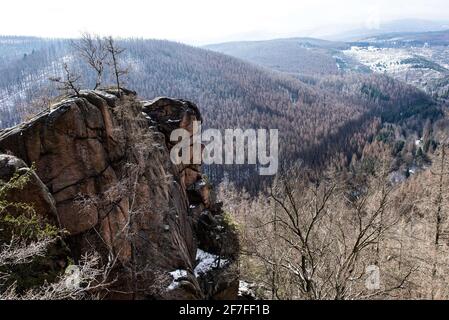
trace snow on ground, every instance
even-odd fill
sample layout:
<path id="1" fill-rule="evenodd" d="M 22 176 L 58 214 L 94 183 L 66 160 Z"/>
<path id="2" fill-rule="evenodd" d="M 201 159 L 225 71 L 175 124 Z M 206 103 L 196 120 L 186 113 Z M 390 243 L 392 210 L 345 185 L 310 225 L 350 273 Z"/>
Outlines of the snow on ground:
<path id="1" fill-rule="evenodd" d="M 245 281 L 239 281 L 239 285 L 238 296 L 243 297 L 241 296 L 245 297 L 246 296 L 255 297 L 255 294 L 253 289 L 253 285 Z"/>
<path id="2" fill-rule="evenodd" d="M 195 276 L 199 277 L 217 268 L 222 268 L 228 265 L 229 261 L 226 259 L 219 259 L 219 256 L 204 251 L 198 248 L 196 256 L 197 265 L 194 271 Z M 179 282 L 184 278 L 188 277 L 188 272 L 185 270 L 179 269 L 181 270 L 176 270 L 169 273 L 173 279 L 171 283 L 167 288 L 167 290 L 174 290 L 179 287 Z"/>
<path id="3" fill-rule="evenodd" d="M 403 172 L 397 171 L 395 171 L 389 174 L 389 181 L 394 185 L 396 185 L 403 182 L 407 179 Z"/>
<path id="4" fill-rule="evenodd" d="M 422 148 L 424 146 L 424 142 L 423 139 L 419 139 L 415 141 L 415 145 L 419 148 Z"/>
<path id="5" fill-rule="evenodd" d="M 11 86 L 7 88 L 0 88 L 0 114 L 11 114 L 17 112 L 17 106 L 25 102 L 31 98 L 35 98 L 32 96 L 40 91 L 39 90 L 49 84 L 48 79 L 51 76 L 57 75 L 62 73 L 62 64 L 65 62 L 69 62 L 73 60 L 72 56 L 67 55 L 53 62 L 44 68 L 35 71 L 26 75 L 20 85 Z M 0 118 L 0 128 L 10 125 L 15 125 L 10 123 L 2 123 Z"/>
<path id="6" fill-rule="evenodd" d="M 182 121 L 181 119 L 168 119 L 167 122 L 170 123 L 178 123 Z"/>
<path id="7" fill-rule="evenodd" d="M 421 171 L 422 169 L 419 167 L 414 165 L 412 166 L 408 169 L 410 175 L 413 175 Z"/>
<path id="8" fill-rule="evenodd" d="M 419 47 L 397 48 L 379 48 L 371 46 L 367 47 L 352 46 L 351 49 L 343 51 L 344 54 L 357 60 L 361 63 L 369 67 L 372 71 L 377 72 L 384 73 L 384 72 L 392 74 L 399 73 L 410 70 L 410 65 L 402 62 L 406 59 L 420 57 L 434 62 L 442 66 L 443 62 L 447 63 L 447 50 L 440 48 Z"/>
<path id="9" fill-rule="evenodd" d="M 179 282 L 182 278 L 186 278 L 187 276 L 187 271 L 185 270 L 176 270 L 172 272 L 169 272 L 173 279 L 171 283 L 167 288 L 167 290 L 173 290 L 179 287 Z"/>
<path id="10" fill-rule="evenodd" d="M 202 179 L 198 182 L 197 183 L 198 187 L 202 187 L 206 185 L 207 184 L 205 180 L 203 179 Z"/>
<path id="11" fill-rule="evenodd" d="M 0 89 L 0 114 L 10 114 L 15 112 L 15 106 L 25 99 L 26 95 L 25 90 L 22 90 L 18 88 L 11 90 Z M 0 115 L 0 129 L 13 124 L 7 123 L 3 123 Z"/>
<path id="12" fill-rule="evenodd" d="M 346 55 L 356 59 L 363 64 L 369 67 L 372 71 L 382 73 L 386 72 L 389 73 L 395 73 L 405 71 L 409 68 L 407 65 L 402 63 L 403 60 L 414 57 L 409 50 L 405 49 L 389 48 L 363 47 L 352 46 L 351 49 L 342 52 Z"/>
<path id="13" fill-rule="evenodd" d="M 206 252 L 198 248 L 196 256 L 196 259 L 198 263 L 194 271 L 195 276 L 198 277 L 216 268 L 221 268 L 226 266 L 230 262 L 226 259 L 219 259 L 219 256 Z M 220 265 L 218 265 L 218 262 L 220 262 Z"/>
<path id="14" fill-rule="evenodd" d="M 449 50 L 445 47 L 412 47 L 384 48 L 356 46 L 352 46 L 349 50 L 341 51 L 347 56 L 370 68 L 372 72 L 386 74 L 399 80 L 404 81 L 433 94 L 435 87 L 440 79 L 445 79 L 448 73 L 440 69 L 446 66 L 449 56 Z M 443 87 L 438 90 L 444 92 Z"/>

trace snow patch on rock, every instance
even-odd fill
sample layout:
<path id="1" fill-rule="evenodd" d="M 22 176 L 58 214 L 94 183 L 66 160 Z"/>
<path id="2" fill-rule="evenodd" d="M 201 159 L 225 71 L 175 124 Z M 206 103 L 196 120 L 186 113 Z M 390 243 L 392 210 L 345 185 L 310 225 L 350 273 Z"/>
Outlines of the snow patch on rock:
<path id="1" fill-rule="evenodd" d="M 226 259 L 222 259 L 217 255 L 212 254 L 204 251 L 200 249 L 197 250 L 196 259 L 198 264 L 197 265 L 194 271 L 195 276 L 198 277 L 214 269 L 222 268 L 228 265 L 229 261 Z"/>

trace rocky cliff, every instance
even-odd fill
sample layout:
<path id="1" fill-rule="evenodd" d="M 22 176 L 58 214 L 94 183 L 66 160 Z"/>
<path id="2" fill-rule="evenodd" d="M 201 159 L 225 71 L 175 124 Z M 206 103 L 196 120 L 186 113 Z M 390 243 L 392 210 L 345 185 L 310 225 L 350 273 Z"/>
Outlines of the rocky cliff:
<path id="1" fill-rule="evenodd" d="M 14 170 L 28 170 L 33 167 L 35 174 L 24 191 L 13 195 L 19 201 L 31 203 L 39 214 L 67 232 L 66 242 L 70 249 L 71 258 L 77 261 L 85 252 L 94 251 L 100 253 L 105 264 L 113 262 L 113 283 L 108 298 L 143 299 L 149 298 L 168 299 L 233 299 L 237 297 L 238 285 L 237 259 L 238 253 L 238 241 L 236 231 L 214 198 L 212 187 L 201 173 L 200 166 L 175 166 L 170 160 L 169 153 L 172 146 L 168 138 L 173 129 L 182 128 L 192 131 L 192 121 L 202 119 L 198 108 L 190 102 L 165 98 L 146 101 L 139 100 L 134 92 L 124 90 L 120 95 L 114 90 L 82 91 L 79 97 L 66 97 L 46 111 L 28 122 L 0 132 L 0 179 L 4 179 Z"/>

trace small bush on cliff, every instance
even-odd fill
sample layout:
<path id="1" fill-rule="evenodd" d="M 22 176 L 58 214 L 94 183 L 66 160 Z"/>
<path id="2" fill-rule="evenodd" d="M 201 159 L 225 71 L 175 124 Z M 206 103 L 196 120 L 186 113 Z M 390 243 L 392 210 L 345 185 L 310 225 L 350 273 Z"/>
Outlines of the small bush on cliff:
<path id="1" fill-rule="evenodd" d="M 0 181 L 0 292 L 4 292 L 13 285 L 19 292 L 55 279 L 58 274 L 58 267 L 50 260 L 54 258 L 64 258 L 68 252 L 58 237 L 59 230 L 37 215 L 32 205 L 28 203 L 9 201 L 9 194 L 20 191 L 29 183 L 32 170 L 24 171 L 17 171 L 9 181 Z"/>
<path id="2" fill-rule="evenodd" d="M 8 201 L 8 194 L 14 192 L 20 192 L 29 181 L 34 168 L 23 173 L 17 171 L 8 182 L 0 181 L 0 242 L 4 242 L 15 237 L 26 240 L 37 241 L 46 238 L 53 238 L 57 236 L 58 232 L 57 228 L 51 225 L 38 216 L 37 216 L 33 206 L 28 203 Z"/>
<path id="3" fill-rule="evenodd" d="M 30 182 L 31 170 L 18 171 L 7 181 L 0 180 L 0 299 L 78 299 L 92 296 L 91 292 L 106 285 L 107 274 L 103 268 L 99 268 L 100 262 L 99 256 L 95 254 L 87 254 L 82 258 L 79 266 L 72 266 L 76 272 L 75 278 L 72 273 L 67 273 L 65 268 L 69 263 L 69 251 L 62 238 L 65 233 L 49 223 L 43 218 L 36 214 L 34 207 L 28 203 L 16 202 L 9 200 L 9 194 L 21 191 Z"/>

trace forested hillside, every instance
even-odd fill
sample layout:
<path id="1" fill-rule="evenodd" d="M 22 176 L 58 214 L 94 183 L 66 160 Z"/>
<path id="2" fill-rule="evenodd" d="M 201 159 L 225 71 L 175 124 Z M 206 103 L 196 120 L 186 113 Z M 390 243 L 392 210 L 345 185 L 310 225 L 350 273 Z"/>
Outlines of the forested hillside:
<path id="1" fill-rule="evenodd" d="M 351 42 L 342 42 L 328 41 L 310 38 L 294 38 L 247 42 L 235 42 L 207 45 L 208 49 L 227 54 L 261 66 L 302 77 L 309 75 L 317 76 L 354 73 L 369 74 L 367 73 L 385 74 L 424 90 L 435 98 L 447 100 L 449 95 L 448 76 L 448 57 L 447 42 L 449 31 L 424 32 L 392 32 L 365 37 Z"/>
<path id="2" fill-rule="evenodd" d="M 280 71 L 289 73 L 314 74 L 337 74 L 339 70 L 336 59 L 331 53 L 337 53 L 336 48 L 347 48 L 347 44 L 313 39 L 290 38 L 292 39 L 279 39 L 267 41 L 239 42 L 233 42 L 206 46 L 205 48 L 233 56 L 270 68 Z"/>
<path id="3" fill-rule="evenodd" d="M 264 67 L 298 76 L 303 76 L 312 75 L 317 76 L 341 74 L 347 72 L 369 73 L 369 69 L 355 59 L 344 54 L 344 51 L 350 49 L 351 44 L 342 42 L 329 41 L 312 38 L 287 38 L 262 41 L 233 42 L 218 44 L 213 44 L 205 46 L 207 49 L 227 54 Z"/>
<path id="4" fill-rule="evenodd" d="M 348 165 L 354 153 L 360 155 L 366 143 L 372 141 L 385 122 L 406 122 L 417 136 L 421 134 L 422 118 L 437 118 L 440 114 L 432 99 L 420 91 L 384 76 L 355 74 L 341 75 L 322 75 L 318 77 L 298 77 L 256 66 L 226 55 L 173 42 L 135 39 L 121 41 L 120 45 L 126 49 L 124 59 L 129 70 L 125 85 L 135 90 L 143 97 L 149 99 L 159 96 L 169 96 L 191 100 L 198 104 L 206 120 L 205 126 L 215 128 L 275 128 L 280 130 L 281 163 L 286 164 L 302 160 L 306 165 L 317 166 L 334 163 L 338 166 Z M 84 87 L 93 87 L 95 76 L 73 50 L 68 40 L 40 40 L 33 38 L 3 38 L 2 50 L 9 53 L 10 61 L 0 66 L 0 109 L 3 128 L 12 125 L 46 107 L 48 101 L 37 98 L 43 95 L 48 97 L 56 94 L 54 87 L 47 79 L 62 72 L 62 63 L 67 63 L 82 77 Z M 210 168 L 206 171 L 214 181 L 220 181 L 225 171 L 233 181 L 244 182 L 253 175 L 254 167 L 234 166 L 233 168 L 219 167 Z M 317 56 L 316 67 L 328 59 Z M 310 42 L 310 46 L 317 45 L 326 46 L 327 42 Z"/>

